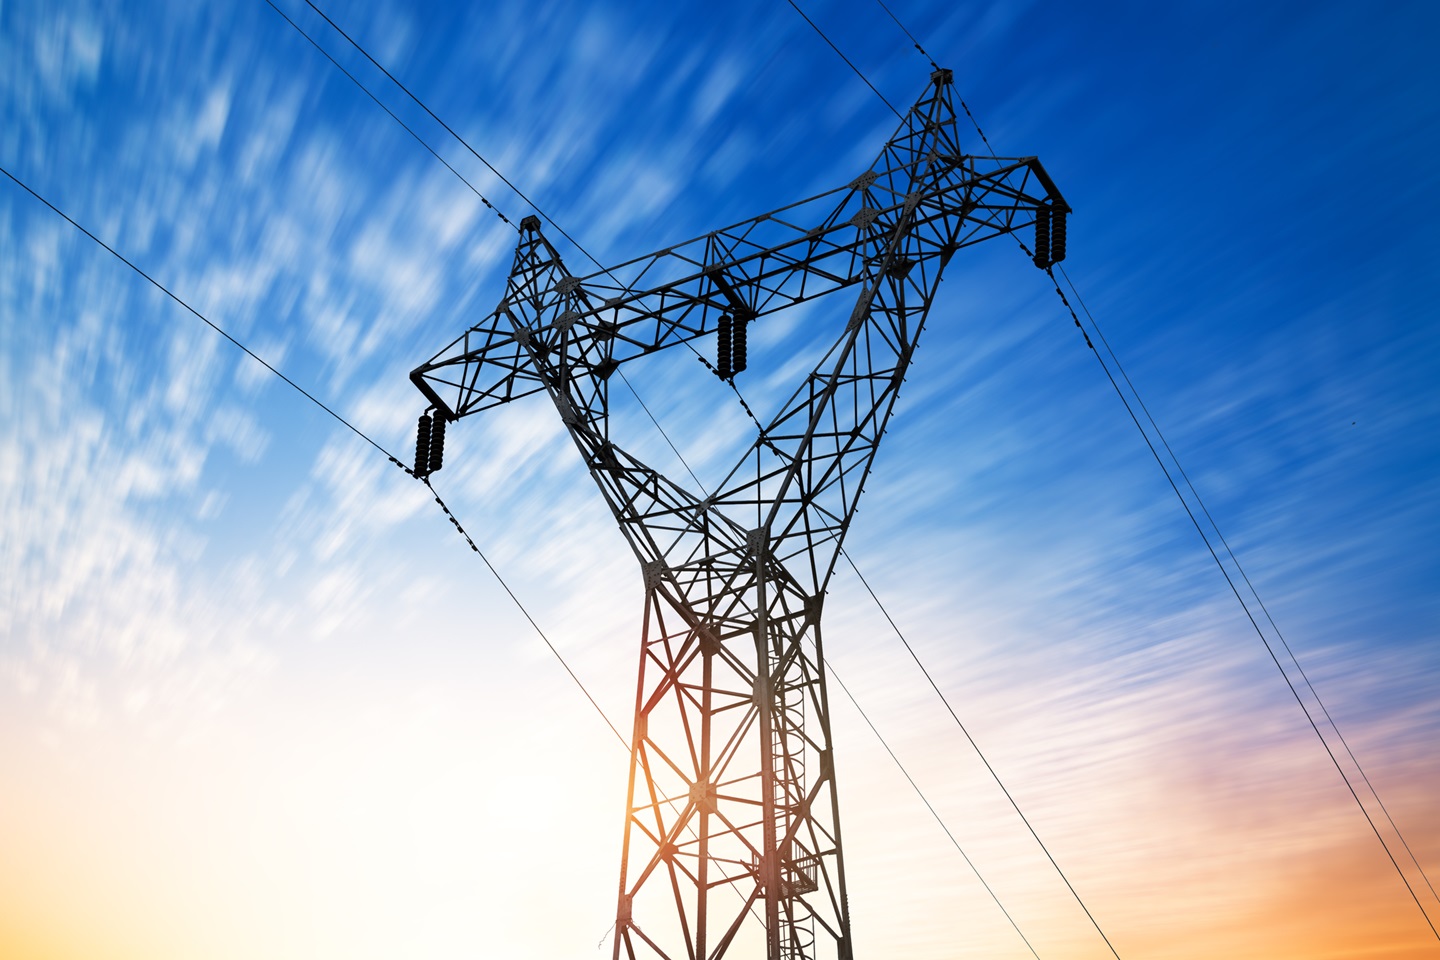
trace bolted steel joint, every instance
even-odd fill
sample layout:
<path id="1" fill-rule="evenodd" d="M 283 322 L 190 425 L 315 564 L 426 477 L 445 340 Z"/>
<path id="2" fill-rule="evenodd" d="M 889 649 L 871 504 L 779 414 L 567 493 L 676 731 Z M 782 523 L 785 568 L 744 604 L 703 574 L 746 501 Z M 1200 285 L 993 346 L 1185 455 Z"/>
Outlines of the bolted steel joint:
<path id="1" fill-rule="evenodd" d="M 664 560 L 652 560 L 642 563 L 642 571 L 646 590 L 651 590 L 658 586 L 665 578 L 667 570 Z"/>

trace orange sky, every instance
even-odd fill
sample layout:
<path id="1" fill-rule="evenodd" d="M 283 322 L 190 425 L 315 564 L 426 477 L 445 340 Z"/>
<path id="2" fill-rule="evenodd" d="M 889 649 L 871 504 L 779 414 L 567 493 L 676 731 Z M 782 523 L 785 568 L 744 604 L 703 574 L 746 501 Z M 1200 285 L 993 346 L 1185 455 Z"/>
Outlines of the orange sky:
<path id="1" fill-rule="evenodd" d="M 260 679 L 235 694 L 229 706 L 264 720 L 195 714 L 186 738 L 133 724 L 63 730 L 36 721 L 29 736 L 4 740 L 0 861 L 0 956 L 22 960 L 134 960 L 418 956 L 560 957 L 561 943 L 600 941 L 609 922 L 623 756 L 578 708 L 565 709 L 581 739 L 519 729 L 496 741 L 509 705 L 468 698 L 464 681 L 432 681 L 423 694 L 400 694 L 366 682 L 351 696 L 286 697 Z M 1168 731 L 1127 726 L 1122 712 L 1109 736 L 1134 748 L 1078 766 L 1055 782 L 1049 751 L 998 737 L 989 752 L 1012 773 L 1009 784 L 1123 956 L 1185 960 L 1219 956 L 1273 960 L 1434 957 L 1438 946 L 1315 745 L 1295 734 L 1278 755 L 1235 763 L 1194 749 L 1170 766 L 1155 759 L 1177 748 Z M 854 768 L 875 771 L 843 782 L 855 935 L 861 947 L 923 957 L 1028 955 L 951 847 L 852 715 L 842 719 Z M 1097 958 L 1109 954 L 971 759 L 938 725 L 894 744 L 929 777 L 930 796 L 1046 960 Z M 1439 782 L 1401 784 L 1388 798 L 1422 860 L 1440 853 L 1440 833 L 1424 811 Z M 1056 737 L 1049 745 L 1062 751 L 1085 746 L 1074 737 Z M 926 739 L 947 744 L 942 755 L 924 757 Z M 947 763 L 956 778 L 934 777 Z"/>
<path id="2" fill-rule="evenodd" d="M 418 483 L 20 189 L 0 178 L 0 960 L 569 960 L 610 957 L 627 757 L 525 618 Z M 1434 77 L 1440 5 L 1430 2 L 1067 3 L 1056 0 L 904 0 L 896 5 L 954 77 L 1001 155 L 1038 155 L 1071 201 L 1069 269 L 1434 881 L 1440 882 L 1440 330 L 1434 296 L 1440 109 Z M 978 244 L 955 255 L 845 545 L 1125 960 L 1440 960 L 1439 947 L 1043 274 L 1012 246 Z M 263 3 L 0 1 L 0 161 L 402 459 L 425 404 L 407 374 L 499 302 L 527 201 L 512 193 L 298 0 L 278 0 L 480 189 L 483 203 Z M 896 119 L 784 1 L 440 0 L 331 10 L 608 264 L 849 182 L 870 165 Z M 436 486 L 618 728 L 633 710 L 641 577 L 552 406 L 534 396 L 453 425 Z M 825 604 L 825 653 L 1044 960 L 1100 960 L 1109 953 L 857 580 L 842 564 Z M 833 736 L 857 959 L 1024 958 L 1030 954 L 852 706 L 832 685 Z M 669 434 L 615 389 L 614 437 L 669 476 L 722 477 L 854 306 L 816 301 L 756 323 L 737 397 L 688 355 L 656 354 L 625 368 Z M 932 70 L 876 3 L 804 2 L 886 95 L 911 104 Z M 1440 900 L 1402 863 L 1438 923 Z"/>

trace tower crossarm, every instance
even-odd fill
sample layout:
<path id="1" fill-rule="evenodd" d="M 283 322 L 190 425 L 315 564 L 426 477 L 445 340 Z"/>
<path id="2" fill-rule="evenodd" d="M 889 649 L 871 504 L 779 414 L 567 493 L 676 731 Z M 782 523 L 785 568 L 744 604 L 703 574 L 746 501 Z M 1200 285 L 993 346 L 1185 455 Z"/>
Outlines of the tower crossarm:
<path id="1" fill-rule="evenodd" d="M 528 290 L 527 329 L 516 330 L 511 317 L 514 305 L 508 294 L 493 312 L 412 372 L 411 380 L 448 419 L 455 419 L 544 389 L 528 358 L 524 338 L 588 337 L 595 341 L 595 372 L 603 379 L 622 363 L 715 333 L 724 317 L 747 321 L 864 281 L 873 266 L 875 229 L 906 218 L 915 236 L 945 236 L 945 246 L 916 246 L 914 256 L 934 258 L 1034 223 L 1037 209 L 1069 209 L 1037 158 L 974 158 L 931 139 L 933 155 L 887 149 L 873 168 L 842 187 L 584 277 L 566 277 L 566 289 Z M 522 222 L 522 231 L 539 232 L 539 220 L 531 217 Z M 917 188 L 901 192 L 890 185 L 904 183 Z"/>
<path id="2" fill-rule="evenodd" d="M 941 76 L 928 95 L 915 106 L 900 133 L 887 146 L 875 168 L 892 173 L 858 185 L 867 199 L 854 224 L 863 241 L 856 251 L 855 304 L 832 347 L 759 434 L 746 457 L 721 484 L 713 499 L 733 516 L 749 515 L 771 544 L 772 550 L 811 595 L 822 596 L 934 300 L 945 264 L 961 247 L 1014 230 L 1020 221 L 1039 226 L 1047 257 L 1055 235 L 1062 255 L 1064 202 L 1052 186 L 1035 174 L 1046 194 L 1040 199 L 1003 177 L 980 181 L 968 169 L 951 164 L 956 124 L 952 90 Z M 1027 177 L 1038 169 L 1021 160 L 1008 173 Z M 893 197 L 905 198 L 898 209 L 887 203 Z"/>

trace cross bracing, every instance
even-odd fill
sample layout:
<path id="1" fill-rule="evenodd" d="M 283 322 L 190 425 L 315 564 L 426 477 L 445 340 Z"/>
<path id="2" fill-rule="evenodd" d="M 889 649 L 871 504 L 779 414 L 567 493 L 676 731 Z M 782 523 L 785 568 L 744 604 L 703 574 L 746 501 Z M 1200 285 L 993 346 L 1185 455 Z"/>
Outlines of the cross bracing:
<path id="1" fill-rule="evenodd" d="M 870 169 L 845 186 L 589 276 L 574 276 L 533 217 L 525 220 L 504 297 L 492 313 L 411 374 L 439 419 L 451 421 L 536 392 L 548 395 L 641 565 L 645 599 L 613 956 L 710 959 L 763 951 L 768 960 L 853 957 L 820 623 L 826 586 L 947 263 L 963 247 L 1030 226 L 1046 233 L 1043 247 L 1062 257 L 1066 204 L 1036 158 L 978 158 L 962 153 L 949 71 L 939 70 Z M 618 366 L 660 350 L 743 328 L 770 313 L 843 289 L 854 289 L 854 305 L 832 345 L 713 492 L 691 491 L 635 458 L 610 436 L 609 385 Z"/>

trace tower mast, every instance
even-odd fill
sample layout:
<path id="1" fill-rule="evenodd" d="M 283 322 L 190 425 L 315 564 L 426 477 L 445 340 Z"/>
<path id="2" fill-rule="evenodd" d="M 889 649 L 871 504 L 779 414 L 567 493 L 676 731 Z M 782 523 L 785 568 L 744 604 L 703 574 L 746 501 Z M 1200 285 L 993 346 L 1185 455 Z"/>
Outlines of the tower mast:
<path id="1" fill-rule="evenodd" d="M 853 958 L 821 626 L 825 590 L 947 262 L 962 247 L 1033 225 L 1037 266 L 1064 259 L 1066 203 L 1036 158 L 975 158 L 960 151 L 949 70 L 938 70 L 870 169 L 843 187 L 589 276 L 572 276 L 534 217 L 525 218 L 505 295 L 494 311 L 410 375 L 430 403 L 417 446 L 417 474 L 439 468 L 435 427 L 532 393 L 547 394 L 641 565 L 644 606 L 613 957 L 699 960 L 762 955 L 768 960 L 849 960 Z M 746 331 L 766 314 L 845 288 L 855 304 L 832 346 L 714 492 L 690 491 L 627 453 L 610 436 L 608 382 L 617 368 L 649 354 L 716 334 L 719 375 L 729 378 L 746 368 Z"/>

